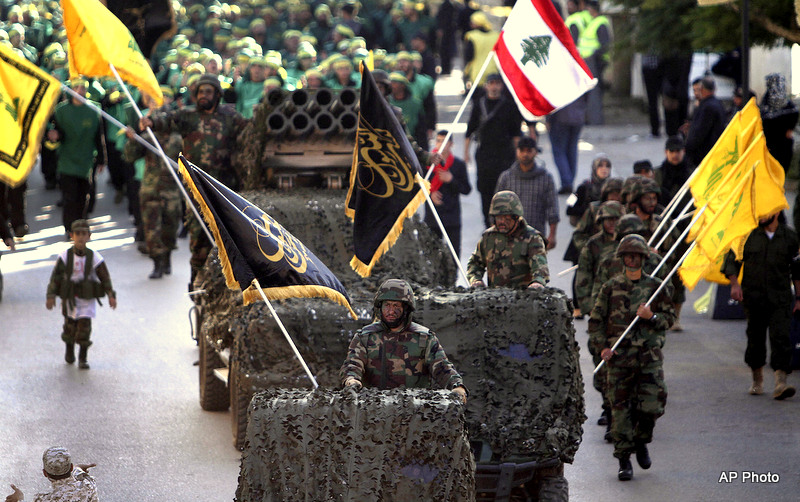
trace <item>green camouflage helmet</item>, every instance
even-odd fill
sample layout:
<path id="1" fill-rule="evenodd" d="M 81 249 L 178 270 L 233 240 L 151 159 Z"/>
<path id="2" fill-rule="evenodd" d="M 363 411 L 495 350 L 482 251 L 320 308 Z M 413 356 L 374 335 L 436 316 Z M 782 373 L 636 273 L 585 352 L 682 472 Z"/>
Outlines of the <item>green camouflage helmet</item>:
<path id="1" fill-rule="evenodd" d="M 389 279 L 382 283 L 375 295 L 374 302 L 374 308 L 380 309 L 383 301 L 400 301 L 405 303 L 411 311 L 415 311 L 415 300 L 413 291 L 410 285 L 407 281 L 399 279 Z"/>
<path id="2" fill-rule="evenodd" d="M 492 198 L 489 210 L 489 215 L 493 216 L 504 215 L 514 215 L 520 217 L 524 216 L 524 212 L 522 204 L 517 194 L 509 190 L 505 190 L 496 193 Z"/>
<path id="3" fill-rule="evenodd" d="M 633 234 L 642 234 L 645 230 L 644 222 L 635 214 L 626 214 L 620 218 L 615 229 L 616 239 L 620 240 L 626 236 Z"/>
<path id="4" fill-rule="evenodd" d="M 621 203 L 614 201 L 607 201 L 602 203 L 595 217 L 595 223 L 599 224 L 602 220 L 610 218 L 618 218 L 622 217 L 624 213 L 624 209 Z"/>
<path id="5" fill-rule="evenodd" d="M 660 187 L 656 181 L 648 178 L 643 177 L 635 183 L 634 183 L 630 190 L 628 201 L 632 203 L 637 203 L 640 197 L 648 193 L 655 193 L 656 195 L 660 194 Z"/>
<path id="6" fill-rule="evenodd" d="M 624 180 L 618 177 L 613 178 L 609 178 L 603 183 L 601 191 L 601 200 L 604 201 L 608 200 L 609 195 L 614 192 L 621 192 Z"/>
<path id="7" fill-rule="evenodd" d="M 621 197 L 621 202 L 626 205 L 630 200 L 630 193 L 635 185 L 640 181 L 643 177 L 639 175 L 634 175 L 625 179 L 621 187 L 620 191 Z"/>
<path id="8" fill-rule="evenodd" d="M 632 234 L 623 238 L 618 246 L 616 253 L 616 256 L 621 258 L 625 254 L 639 254 L 645 257 L 649 256 L 650 251 L 646 242 L 642 236 L 636 234 Z"/>

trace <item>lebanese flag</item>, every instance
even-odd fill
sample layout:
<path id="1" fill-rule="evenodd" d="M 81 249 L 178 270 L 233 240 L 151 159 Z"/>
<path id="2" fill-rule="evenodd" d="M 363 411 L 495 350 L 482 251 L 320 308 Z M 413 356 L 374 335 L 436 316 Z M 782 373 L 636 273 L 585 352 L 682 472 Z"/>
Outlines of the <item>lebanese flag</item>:
<path id="1" fill-rule="evenodd" d="M 597 82 L 579 54 L 568 29 L 554 7 L 551 0 L 517 0 L 494 47 L 495 57 L 506 85 L 512 93 L 521 113 L 526 120 L 532 121 L 537 116 L 544 116 L 569 104 L 595 86 Z"/>

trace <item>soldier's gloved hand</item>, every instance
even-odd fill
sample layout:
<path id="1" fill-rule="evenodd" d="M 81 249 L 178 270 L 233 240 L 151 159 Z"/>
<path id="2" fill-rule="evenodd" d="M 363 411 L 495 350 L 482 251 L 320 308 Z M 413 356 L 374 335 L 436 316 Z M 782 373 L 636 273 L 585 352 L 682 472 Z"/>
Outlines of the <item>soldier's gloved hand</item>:
<path id="1" fill-rule="evenodd" d="M 89 469 L 96 466 L 98 464 L 94 463 L 90 463 L 86 464 L 76 464 L 76 466 L 85 472 L 88 472 L 88 468 Z"/>
<path id="2" fill-rule="evenodd" d="M 604 348 L 601 352 L 601 357 L 605 362 L 609 361 L 616 352 L 611 350 L 610 348 Z"/>
<path id="3" fill-rule="evenodd" d="M 649 306 L 645 304 L 640 304 L 637 310 L 637 316 L 643 319 L 647 320 L 651 319 L 654 315 Z"/>
<path id="4" fill-rule="evenodd" d="M 470 287 L 474 289 L 477 288 L 484 288 L 486 287 L 482 280 L 475 280 L 477 281 L 473 281 L 470 285 Z"/>
<path id="5" fill-rule="evenodd" d="M 362 385 L 361 381 L 360 381 L 354 377 L 351 376 L 346 379 L 344 383 L 344 387 L 347 388 L 351 388 L 357 392 L 361 390 L 363 386 Z"/>
<path id="6" fill-rule="evenodd" d="M 463 386 L 459 386 L 454 388 L 451 392 L 454 394 L 458 395 L 464 405 L 467 403 L 467 395 L 466 390 Z"/>
<path id="7" fill-rule="evenodd" d="M 48 297 L 46 300 L 46 306 L 47 310 L 52 310 L 55 305 L 55 298 L 53 297 Z"/>

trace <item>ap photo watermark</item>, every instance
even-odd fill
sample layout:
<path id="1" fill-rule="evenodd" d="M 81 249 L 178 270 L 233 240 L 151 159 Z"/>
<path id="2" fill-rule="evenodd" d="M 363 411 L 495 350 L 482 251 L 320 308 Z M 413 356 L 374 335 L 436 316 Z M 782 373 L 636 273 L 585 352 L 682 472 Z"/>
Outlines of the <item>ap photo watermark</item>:
<path id="1" fill-rule="evenodd" d="M 764 473 L 760 473 L 752 471 L 722 471 L 718 479 L 718 483 L 737 483 L 770 484 L 779 483 L 781 478 L 779 474 L 770 472 Z"/>

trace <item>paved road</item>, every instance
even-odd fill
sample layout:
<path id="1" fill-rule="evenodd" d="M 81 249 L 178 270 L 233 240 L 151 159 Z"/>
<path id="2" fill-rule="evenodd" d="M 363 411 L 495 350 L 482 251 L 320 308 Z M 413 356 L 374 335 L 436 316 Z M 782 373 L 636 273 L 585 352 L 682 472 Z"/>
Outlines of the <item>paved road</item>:
<path id="1" fill-rule="evenodd" d="M 119 296 L 119 309 L 99 308 L 90 354 L 91 370 L 82 372 L 63 363 L 63 345 L 59 338 L 61 315 L 44 309 L 44 292 L 55 254 L 64 247 L 55 192 L 45 192 L 39 173 L 32 175 L 27 214 L 33 233 L 20 244 L 18 252 L 5 254 L 0 262 L 5 278 L 5 295 L 0 307 L 0 338 L 5 344 L 0 354 L 0 488 L 14 481 L 29 495 L 47 486 L 41 474 L 41 451 L 56 443 L 70 448 L 77 462 L 98 462 L 95 472 L 104 501 L 231 501 L 237 484 L 239 453 L 231 446 L 228 413 L 203 413 L 197 402 L 197 350 L 189 335 L 186 289 L 189 274 L 187 241 L 180 241 L 172 276 L 156 281 L 146 279 L 152 264 L 132 247 L 132 228 L 122 206 L 114 206 L 103 176 L 91 247 L 104 252 Z M 665 367 L 670 395 L 665 416 L 658 422 L 652 452 L 654 464 L 649 472 L 636 468 L 633 482 L 618 483 L 611 446 L 602 440 L 602 428 L 594 425 L 600 407 L 598 394 L 590 387 L 591 362 L 586 351 L 586 321 L 576 321 L 586 392 L 588 422 L 574 465 L 566 467 L 573 500 L 671 501 L 676 500 L 796 500 L 800 477 L 796 453 L 800 444 L 798 399 L 777 403 L 767 396 L 753 397 L 746 394 L 750 375 L 743 363 L 744 323 L 740 321 L 711 321 L 685 308 L 683 333 L 668 335 Z M 588 177 L 590 161 L 600 150 L 612 157 L 614 175 L 627 176 L 634 161 L 647 158 L 657 165 L 663 156 L 663 140 L 647 139 L 645 117 L 632 115 L 628 123 L 585 128 L 581 145 L 579 180 Z M 474 192 L 464 199 L 463 257 L 465 261 L 482 231 L 478 194 Z M 572 232 L 565 218 L 559 227 L 557 248 L 549 254 L 554 287 L 569 290 L 571 276 L 555 277 L 555 273 L 571 265 L 560 260 Z M 779 483 L 741 483 L 743 472 L 778 474 Z M 442 100 L 442 121 L 452 120 L 460 100 L 453 96 Z M 555 175 L 547 136 L 542 134 L 542 155 Z M 717 483 L 722 472 L 736 471 L 740 478 L 732 483 Z M 456 128 L 457 153 L 463 149 L 463 127 Z M 441 89 L 453 94 L 458 80 L 441 83 Z M 704 286 L 688 296 L 697 299 Z"/>

